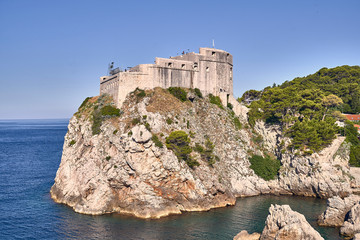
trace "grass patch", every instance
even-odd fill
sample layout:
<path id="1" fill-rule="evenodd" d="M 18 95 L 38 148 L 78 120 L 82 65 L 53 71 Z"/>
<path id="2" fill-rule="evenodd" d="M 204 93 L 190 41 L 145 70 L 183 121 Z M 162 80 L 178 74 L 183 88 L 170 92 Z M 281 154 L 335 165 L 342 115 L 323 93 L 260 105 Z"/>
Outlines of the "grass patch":
<path id="1" fill-rule="evenodd" d="M 136 99 L 136 103 L 140 102 L 146 95 L 145 91 L 141 89 L 137 88 L 132 92 L 132 95 L 133 93 Z"/>
<path id="2" fill-rule="evenodd" d="M 141 123 L 140 118 L 134 118 L 133 120 L 132 118 L 131 124 L 134 126 L 140 123 L 140 121 Z"/>
<path id="3" fill-rule="evenodd" d="M 150 132 L 151 132 L 151 128 L 149 123 L 147 122 L 145 122 L 144 125 L 146 129 Z"/>
<path id="4" fill-rule="evenodd" d="M 219 96 L 215 96 L 212 94 L 207 95 L 209 96 L 209 99 L 210 103 L 217 105 L 220 109 L 224 109 L 223 104 L 222 106 L 221 100 Z"/>
<path id="5" fill-rule="evenodd" d="M 92 97 L 87 97 L 82 103 L 78 109 L 79 112 L 80 110 L 81 109 L 84 107 L 85 107 L 85 106 Z"/>
<path id="6" fill-rule="evenodd" d="M 173 120 L 169 118 L 167 118 L 166 121 L 167 124 L 170 125 L 173 123 Z"/>
<path id="7" fill-rule="evenodd" d="M 73 146 L 76 142 L 74 139 L 70 141 L 69 146 Z"/>
<path id="8" fill-rule="evenodd" d="M 200 98 L 203 98 L 203 96 L 200 90 L 201 89 L 195 88 L 194 91 L 196 95 Z"/>
<path id="9" fill-rule="evenodd" d="M 249 158 L 249 160 L 251 164 L 250 168 L 254 170 L 255 174 L 267 181 L 270 180 L 275 179 L 275 178 L 278 174 L 278 172 L 280 168 L 280 161 L 276 159 L 272 159 L 269 155 L 264 158 L 261 156 L 257 155 L 253 155 L 253 156 Z"/>
<path id="10" fill-rule="evenodd" d="M 106 159 L 108 162 L 111 158 L 111 156 L 107 156 Z"/>
<path id="11" fill-rule="evenodd" d="M 118 116 L 116 117 L 120 116 L 120 109 L 117 108 L 110 105 L 105 105 L 107 106 L 102 107 L 100 111 L 101 115 L 104 116 L 109 116 L 113 117 Z"/>
<path id="12" fill-rule="evenodd" d="M 100 133 L 101 129 L 100 128 L 104 119 L 115 117 L 119 117 L 122 113 L 121 110 L 113 106 L 112 97 L 106 94 L 103 94 L 94 102 L 91 105 L 88 105 L 89 101 L 92 98 L 85 99 L 85 100 L 80 108 L 84 108 L 87 106 L 89 106 L 87 112 L 88 110 L 88 115 L 92 116 L 91 117 L 92 125 L 92 134 L 95 135 Z"/>
<path id="13" fill-rule="evenodd" d="M 234 117 L 233 120 L 234 124 L 236 128 L 236 129 L 240 130 L 242 127 L 242 125 L 238 117 Z"/>
<path id="14" fill-rule="evenodd" d="M 157 136 L 158 135 L 153 134 L 152 137 L 152 141 L 156 144 L 154 145 L 160 148 L 163 148 L 163 144 L 159 139 Z"/>

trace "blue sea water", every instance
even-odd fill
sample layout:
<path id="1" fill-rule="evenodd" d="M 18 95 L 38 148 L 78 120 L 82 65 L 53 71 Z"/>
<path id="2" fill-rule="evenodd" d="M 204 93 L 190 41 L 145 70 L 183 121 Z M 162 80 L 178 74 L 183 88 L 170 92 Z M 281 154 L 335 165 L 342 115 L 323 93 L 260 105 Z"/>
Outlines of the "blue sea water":
<path id="1" fill-rule="evenodd" d="M 318 199 L 299 197 L 290 197 L 262 196 L 238 199 L 236 206 L 217 209 L 206 212 L 195 212 L 163 218 L 158 220 L 142 220 L 127 216 L 115 214 L 100 216 L 91 216 L 74 213 L 71 209 L 64 205 L 54 203 L 50 197 L 49 191 L 54 181 L 55 175 L 60 162 L 64 136 L 67 130 L 68 119 L 61 120 L 0 120 L 0 239 L 232 239 L 240 230 L 255 231 L 260 232 L 263 228 L 270 204 L 289 204 L 291 208 L 305 215 L 307 219 L 322 235 L 326 239 L 341 239 L 338 234 L 339 230 L 335 228 L 323 228 L 316 226 L 316 217 L 325 209 L 326 201 Z"/>

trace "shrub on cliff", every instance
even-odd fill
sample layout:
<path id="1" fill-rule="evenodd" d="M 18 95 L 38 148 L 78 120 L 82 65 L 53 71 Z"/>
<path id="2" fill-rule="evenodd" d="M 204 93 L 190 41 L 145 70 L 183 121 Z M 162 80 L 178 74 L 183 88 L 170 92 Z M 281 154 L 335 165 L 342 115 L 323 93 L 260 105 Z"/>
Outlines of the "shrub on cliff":
<path id="1" fill-rule="evenodd" d="M 100 110 L 102 116 L 120 116 L 120 109 L 117 108 L 110 105 L 108 105 L 103 107 L 102 106 L 101 111 Z"/>
<path id="2" fill-rule="evenodd" d="M 356 127 L 354 127 L 352 123 L 350 121 L 346 121 L 345 129 L 344 129 L 346 137 L 346 141 L 350 143 L 351 143 L 350 151 L 350 155 L 349 164 L 356 167 L 360 167 L 360 145 L 359 134 Z"/>
<path id="3" fill-rule="evenodd" d="M 187 100 L 187 93 L 182 88 L 178 87 L 172 87 L 168 88 L 168 90 L 170 93 L 181 101 L 184 102 Z"/>
<path id="4" fill-rule="evenodd" d="M 330 69 L 324 68 L 313 74 L 285 82 L 278 86 L 267 87 L 261 91 L 252 90 L 245 92 L 241 100 L 247 103 L 251 103 L 248 115 L 249 123 L 253 127 L 257 119 L 261 119 L 270 124 L 280 124 L 284 135 L 286 134 L 292 138 L 293 144 L 289 147 L 303 150 L 319 151 L 328 146 L 336 136 L 337 127 L 334 123 L 339 116 L 339 111 L 347 113 L 358 113 L 360 110 L 360 66 L 342 66 Z"/>
<path id="5" fill-rule="evenodd" d="M 95 135 L 100 133 L 100 128 L 104 119 L 108 118 L 117 117 L 121 115 L 121 110 L 111 105 L 112 104 L 112 99 L 110 96 L 106 95 L 101 95 L 97 100 L 91 109 L 92 109 L 91 115 L 92 125 L 92 134 Z"/>
<path id="6" fill-rule="evenodd" d="M 254 170 L 255 174 L 267 181 L 270 180 L 274 179 L 277 175 L 280 168 L 280 161 L 276 159 L 272 159 L 269 155 L 264 158 L 261 156 L 257 155 L 253 155 L 253 156 L 249 158 L 249 160 L 251 164 L 250 168 Z"/>
<path id="7" fill-rule="evenodd" d="M 217 105 L 220 109 L 224 109 L 223 105 L 222 104 L 221 100 L 219 96 L 215 96 L 212 94 L 210 94 L 208 95 L 210 103 Z"/>
<path id="8" fill-rule="evenodd" d="M 84 107 L 92 97 L 87 97 L 82 103 L 78 109 L 79 112 L 80 110 L 80 109 Z"/>
<path id="9" fill-rule="evenodd" d="M 203 96 L 200 90 L 201 89 L 195 88 L 194 90 L 196 95 L 200 98 L 203 98 Z"/>
<path id="10" fill-rule="evenodd" d="M 154 145 L 160 148 L 164 147 L 163 146 L 163 143 L 161 142 L 157 136 L 158 135 L 153 134 L 152 137 L 152 141 L 156 144 Z"/>
<path id="11" fill-rule="evenodd" d="M 190 140 L 188 136 L 184 131 L 175 131 L 170 133 L 170 134 L 166 139 L 166 147 L 171 150 L 172 150 L 179 160 L 184 160 L 188 165 L 188 166 L 192 168 L 199 165 L 199 163 L 189 155 L 192 151 L 192 148 L 189 146 L 190 142 Z"/>

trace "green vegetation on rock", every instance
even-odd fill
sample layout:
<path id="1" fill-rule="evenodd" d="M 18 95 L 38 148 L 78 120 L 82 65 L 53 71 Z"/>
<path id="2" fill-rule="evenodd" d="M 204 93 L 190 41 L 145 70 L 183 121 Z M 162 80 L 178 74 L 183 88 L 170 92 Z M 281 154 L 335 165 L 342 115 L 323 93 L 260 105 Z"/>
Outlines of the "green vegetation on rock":
<path id="1" fill-rule="evenodd" d="M 222 104 L 221 100 L 219 96 L 215 96 L 212 94 L 210 94 L 208 95 L 210 103 L 217 105 L 220 109 L 224 109 L 223 105 Z"/>
<path id="2" fill-rule="evenodd" d="M 171 118 L 167 118 L 166 121 L 167 124 L 170 125 L 174 122 L 173 121 Z"/>
<path id="3" fill-rule="evenodd" d="M 179 87 L 172 87 L 168 88 L 168 91 L 174 96 L 181 101 L 184 102 L 187 100 L 187 94 L 185 90 Z"/>
<path id="4" fill-rule="evenodd" d="M 137 103 L 141 101 L 146 95 L 145 91 L 141 89 L 137 88 L 130 94 L 134 94 L 136 98 L 136 101 Z"/>
<path id="5" fill-rule="evenodd" d="M 196 166 L 199 166 L 199 163 L 189 155 L 192 151 L 192 148 L 189 146 L 190 142 L 190 140 L 187 134 L 183 131 L 174 131 L 170 133 L 170 134 L 166 139 L 166 147 L 171 150 L 172 150 L 179 160 L 184 160 L 187 164 L 188 166 L 192 168 Z"/>
<path id="6" fill-rule="evenodd" d="M 347 139 L 345 140 L 351 144 L 350 149 L 350 155 L 349 164 L 353 166 L 360 167 L 360 145 L 359 134 L 357 128 L 353 126 L 353 124 L 349 121 L 344 122 L 346 123 L 344 130 L 346 138 Z"/>
<path id="7" fill-rule="evenodd" d="M 73 146 L 76 142 L 74 139 L 70 141 L 69 146 Z"/>
<path id="8" fill-rule="evenodd" d="M 200 90 L 201 89 L 195 88 L 194 90 L 196 95 L 200 98 L 203 98 L 203 96 Z"/>
<path id="9" fill-rule="evenodd" d="M 261 91 L 252 90 L 245 92 L 241 99 L 245 103 L 252 101 L 248 116 L 250 125 L 254 126 L 256 120 L 261 119 L 270 124 L 279 124 L 282 130 L 283 134 L 292 138 L 292 143 L 289 147 L 294 149 L 298 149 L 304 152 L 318 151 L 329 145 L 336 136 L 338 128 L 334 123 L 338 119 L 339 111 L 350 113 L 355 113 L 360 111 L 360 66 L 342 66 L 330 69 L 325 68 L 321 69 L 316 73 L 302 78 L 296 78 L 292 81 L 288 81 L 278 86 L 268 87 Z"/>
<path id="10" fill-rule="evenodd" d="M 212 165 L 215 164 L 216 161 L 219 161 L 219 157 L 213 154 L 213 152 L 215 145 L 211 142 L 209 138 L 206 138 L 205 145 L 205 147 L 198 143 L 195 144 L 194 151 L 198 152 L 203 160 L 207 161 L 210 166 L 214 166 Z"/>
<path id="11" fill-rule="evenodd" d="M 92 97 L 87 97 L 82 103 L 78 109 L 79 112 L 88 102 Z"/>
<path id="12" fill-rule="evenodd" d="M 118 109 L 111 104 L 113 104 L 112 99 L 109 95 L 105 94 L 99 97 L 94 103 L 90 104 L 89 103 L 89 99 L 83 102 L 85 102 L 83 107 L 81 108 L 86 108 L 87 105 L 89 105 L 88 109 L 91 109 L 92 131 L 93 135 L 99 134 L 101 130 L 100 129 L 102 123 L 104 119 L 115 117 L 119 117 L 122 113 L 120 109 Z"/>
<path id="13" fill-rule="evenodd" d="M 105 105 L 107 106 L 102 107 L 100 111 L 102 116 L 120 116 L 120 109 L 117 108 L 110 105 Z"/>
<path id="14" fill-rule="evenodd" d="M 158 139 L 157 135 L 153 134 L 152 137 L 152 141 L 156 144 L 154 145 L 160 148 L 163 148 L 163 143 Z"/>
<path id="15" fill-rule="evenodd" d="M 257 155 L 253 155 L 253 156 L 249 158 L 249 160 L 251 164 L 250 168 L 254 170 L 255 174 L 267 181 L 270 180 L 275 179 L 275 178 L 278 174 L 278 172 L 280 168 L 280 161 L 276 159 L 272 159 L 269 155 L 264 158 L 261 156 Z"/>

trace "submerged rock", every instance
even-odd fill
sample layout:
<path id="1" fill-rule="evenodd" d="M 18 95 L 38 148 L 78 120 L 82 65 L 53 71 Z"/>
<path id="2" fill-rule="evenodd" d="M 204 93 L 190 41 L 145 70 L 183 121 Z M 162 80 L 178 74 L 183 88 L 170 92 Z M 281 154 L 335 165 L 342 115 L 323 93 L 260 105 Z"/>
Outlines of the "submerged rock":
<path id="1" fill-rule="evenodd" d="M 245 230 L 243 230 L 234 237 L 233 240 L 259 240 L 260 236 L 260 233 L 254 233 L 250 234 Z"/>

